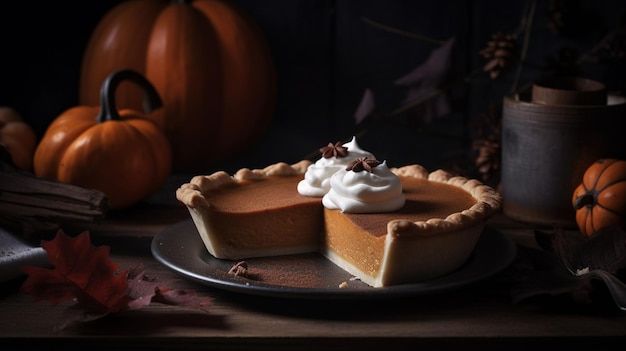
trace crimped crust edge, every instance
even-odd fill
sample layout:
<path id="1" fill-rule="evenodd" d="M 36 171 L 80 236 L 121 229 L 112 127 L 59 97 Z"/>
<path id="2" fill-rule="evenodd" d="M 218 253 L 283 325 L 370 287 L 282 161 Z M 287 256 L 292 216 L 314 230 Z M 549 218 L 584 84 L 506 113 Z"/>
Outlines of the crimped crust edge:
<path id="1" fill-rule="evenodd" d="M 455 175 L 441 169 L 428 173 L 425 168 L 419 165 L 408 165 L 397 168 L 391 168 L 392 172 L 399 176 L 413 177 L 446 184 L 460 188 L 467 192 L 475 198 L 476 202 L 472 207 L 463 211 L 451 214 L 444 219 L 435 218 L 424 221 L 413 222 L 405 220 L 393 220 L 388 223 L 388 234 L 398 238 L 402 237 L 432 235 L 438 233 L 456 230 L 479 224 L 501 209 L 502 200 L 500 194 L 490 187 L 477 180 Z"/>

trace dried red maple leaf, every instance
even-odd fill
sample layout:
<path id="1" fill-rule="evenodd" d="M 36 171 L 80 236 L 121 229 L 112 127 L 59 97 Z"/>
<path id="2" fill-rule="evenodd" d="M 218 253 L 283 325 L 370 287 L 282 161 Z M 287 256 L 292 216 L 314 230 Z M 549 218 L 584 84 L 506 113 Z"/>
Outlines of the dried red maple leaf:
<path id="1" fill-rule="evenodd" d="M 148 305 L 152 302 L 190 307 L 207 311 L 212 300 L 208 297 L 198 296 L 192 291 L 179 290 L 170 288 L 171 283 L 157 283 L 156 279 L 147 277 L 144 273 L 143 264 L 122 272 L 118 271 L 119 266 L 110 260 L 108 246 L 95 247 L 91 244 L 89 233 L 84 232 L 75 237 L 70 237 L 60 229 L 53 240 L 41 243 L 53 268 L 29 267 L 21 267 L 28 276 L 21 288 L 22 292 L 32 295 L 36 301 L 47 301 L 55 305 L 65 301 L 75 300 L 76 304 L 66 310 L 62 327 L 74 321 L 87 321 L 96 319 L 112 313 L 130 309 L 137 309 Z"/>
<path id="2" fill-rule="evenodd" d="M 95 313 L 116 312 L 126 308 L 129 300 L 127 295 L 128 283 L 126 276 L 126 272 L 118 273 L 118 265 L 109 260 L 109 247 L 103 246 L 96 248 L 92 246 L 88 232 L 84 232 L 75 237 L 70 237 L 60 230 L 52 241 L 42 241 L 41 245 L 47 253 L 50 262 L 54 268 L 23 267 L 23 270 L 28 276 L 21 288 L 22 292 L 32 295 L 35 300 L 44 300 L 56 305 L 61 302 L 76 299 L 78 304 L 85 309 Z"/>
<path id="3" fill-rule="evenodd" d="M 139 265 L 128 271 L 128 276 L 129 290 L 128 295 L 131 299 L 128 304 L 129 309 L 134 309 L 139 308 L 154 302 L 171 305 L 186 306 L 208 312 L 212 299 L 208 297 L 198 295 L 193 291 L 170 288 L 171 282 L 157 282 L 156 278 L 148 276 L 144 273 L 143 265 Z"/>

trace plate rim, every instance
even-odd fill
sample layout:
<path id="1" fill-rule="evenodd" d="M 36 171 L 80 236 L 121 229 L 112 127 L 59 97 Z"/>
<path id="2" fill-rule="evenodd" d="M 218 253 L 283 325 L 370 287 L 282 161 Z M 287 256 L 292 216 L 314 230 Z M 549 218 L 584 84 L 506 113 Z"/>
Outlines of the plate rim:
<path id="1" fill-rule="evenodd" d="M 298 299 L 369 299 L 409 297 L 449 291 L 474 284 L 487 279 L 505 270 L 515 259 L 517 252 L 517 246 L 512 239 L 487 224 L 484 229 L 474 251 L 466 263 L 460 268 L 454 272 L 423 282 L 396 285 L 385 287 L 356 289 L 332 288 L 308 288 L 269 284 L 248 284 L 242 281 L 227 280 L 211 275 L 200 274 L 193 272 L 191 265 L 180 264 L 163 252 L 160 243 L 171 234 L 184 235 L 186 240 L 197 241 L 197 246 L 191 247 L 186 245 L 177 250 L 187 254 L 191 254 L 197 264 L 207 264 L 200 257 L 206 250 L 191 218 L 187 219 L 169 226 L 156 234 L 151 241 L 151 252 L 153 257 L 167 268 L 183 277 L 209 287 L 227 291 L 250 295 Z M 490 268 L 477 273 L 470 270 L 480 265 Z M 468 277 L 462 277 L 468 272 L 473 273 Z M 465 279 L 450 279 L 458 276 Z"/>

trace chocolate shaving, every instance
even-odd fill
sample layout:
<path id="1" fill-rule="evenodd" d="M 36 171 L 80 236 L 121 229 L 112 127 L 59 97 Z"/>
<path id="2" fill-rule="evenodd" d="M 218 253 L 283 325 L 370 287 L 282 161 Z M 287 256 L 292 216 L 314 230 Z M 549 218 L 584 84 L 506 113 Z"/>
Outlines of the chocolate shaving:
<path id="1" fill-rule="evenodd" d="M 370 159 L 367 157 L 363 157 L 365 158 L 359 158 L 353 161 L 346 169 L 347 171 L 351 170 L 355 172 L 359 172 L 365 170 L 368 172 L 372 172 L 373 168 L 374 168 L 380 164 L 381 162 L 375 159 Z"/>
<path id="2" fill-rule="evenodd" d="M 348 148 L 343 146 L 341 142 L 336 142 L 333 146 L 333 144 L 329 142 L 328 145 L 319 149 L 323 157 L 326 158 L 337 157 L 335 158 L 343 157 L 347 156 Z"/>

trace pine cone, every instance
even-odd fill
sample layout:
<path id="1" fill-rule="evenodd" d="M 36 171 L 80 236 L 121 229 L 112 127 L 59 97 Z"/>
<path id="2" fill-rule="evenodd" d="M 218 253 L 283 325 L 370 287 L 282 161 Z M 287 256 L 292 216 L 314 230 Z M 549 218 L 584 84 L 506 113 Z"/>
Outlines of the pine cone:
<path id="1" fill-rule="evenodd" d="M 487 47 L 480 51 L 481 55 L 489 61 L 482 67 L 485 72 L 489 72 L 491 78 L 493 79 L 497 78 L 504 69 L 513 65 L 517 61 L 516 46 L 517 48 L 516 41 L 511 34 L 504 34 L 500 32 L 492 35 L 491 40 L 487 43 Z"/>
<path id="2" fill-rule="evenodd" d="M 475 160 L 475 165 L 483 181 L 488 181 L 498 177 L 496 176 L 500 170 L 500 142 L 492 139 L 480 139 L 473 142 L 473 147 L 478 153 Z"/>

